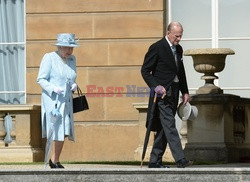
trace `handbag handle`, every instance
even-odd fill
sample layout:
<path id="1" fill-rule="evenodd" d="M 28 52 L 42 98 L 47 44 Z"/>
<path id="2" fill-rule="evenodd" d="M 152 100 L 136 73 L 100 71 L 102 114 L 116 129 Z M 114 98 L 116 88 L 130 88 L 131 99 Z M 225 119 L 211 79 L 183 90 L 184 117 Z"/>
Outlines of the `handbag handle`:
<path id="1" fill-rule="evenodd" d="M 81 90 L 79 86 L 77 86 L 77 90 L 78 96 L 79 96 L 83 95 Z"/>

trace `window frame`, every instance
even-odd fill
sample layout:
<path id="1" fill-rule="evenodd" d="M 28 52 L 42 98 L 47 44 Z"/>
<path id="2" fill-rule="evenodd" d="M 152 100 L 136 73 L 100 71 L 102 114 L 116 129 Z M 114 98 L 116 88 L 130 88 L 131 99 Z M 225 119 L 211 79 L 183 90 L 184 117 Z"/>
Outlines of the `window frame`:
<path id="1" fill-rule="evenodd" d="M 220 37 L 219 34 L 219 0 L 211 0 L 211 29 L 212 35 L 210 39 L 210 37 L 196 38 L 183 38 L 182 41 L 211 41 L 212 48 L 218 48 L 219 46 L 220 41 L 227 40 L 250 40 L 250 37 L 233 37 L 235 36 L 229 37 Z M 167 22 L 171 22 L 172 20 L 172 11 L 171 9 L 173 0 L 167 0 L 166 7 L 166 18 Z M 250 87 L 244 86 L 239 87 L 233 86 L 227 87 L 229 86 L 225 87 L 222 87 L 223 90 L 232 91 L 250 91 Z M 220 81 L 219 79 L 215 79 L 214 81 L 215 85 L 220 85 Z M 196 91 L 198 88 L 196 87 L 188 89 L 192 92 Z M 221 73 L 216 73 L 216 75 L 219 75 Z"/>
<path id="2" fill-rule="evenodd" d="M 8 90 L 10 91 L 0 91 L 0 94 L 7 94 L 24 93 L 24 103 L 20 103 L 22 104 L 26 104 L 27 103 L 27 99 L 26 84 L 26 44 L 27 46 L 26 41 L 26 0 L 23 0 L 23 19 L 24 25 L 23 29 L 24 29 L 23 33 L 24 41 L 22 42 L 0 42 L 0 45 L 20 45 L 24 47 L 24 55 L 23 59 L 24 65 L 24 78 L 23 82 L 24 86 L 24 90 L 14 91 Z"/>

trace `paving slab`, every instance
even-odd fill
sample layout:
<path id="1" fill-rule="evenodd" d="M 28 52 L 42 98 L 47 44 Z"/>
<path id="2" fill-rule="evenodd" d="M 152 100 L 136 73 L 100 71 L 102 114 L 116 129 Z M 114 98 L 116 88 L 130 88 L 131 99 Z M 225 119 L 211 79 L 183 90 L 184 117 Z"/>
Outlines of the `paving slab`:
<path id="1" fill-rule="evenodd" d="M 0 182 L 18 182 L 47 182 L 56 181 L 69 182 L 73 181 L 100 182 L 150 182 L 187 181 L 194 182 L 199 181 L 212 182 L 219 182 L 223 181 L 232 182 L 250 182 L 250 163 L 233 163 L 231 164 L 209 165 L 196 165 L 186 168 L 178 168 L 174 165 L 170 165 L 170 168 L 160 169 L 150 169 L 145 164 L 142 168 L 136 165 L 115 165 L 93 164 L 63 164 L 66 169 L 53 169 L 47 168 L 45 171 L 43 164 L 15 165 L 0 165 Z"/>

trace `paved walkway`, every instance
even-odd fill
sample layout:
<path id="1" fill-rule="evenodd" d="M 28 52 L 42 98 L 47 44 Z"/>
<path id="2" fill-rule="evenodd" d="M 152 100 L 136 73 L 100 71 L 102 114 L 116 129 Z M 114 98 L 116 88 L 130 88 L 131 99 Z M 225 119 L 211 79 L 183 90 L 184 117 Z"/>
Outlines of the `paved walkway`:
<path id="1" fill-rule="evenodd" d="M 137 170 L 144 169 L 142 170 L 148 169 L 147 165 L 144 165 L 142 168 L 138 165 L 119 165 L 99 164 L 63 164 L 63 165 L 65 168 L 65 170 L 71 170 L 90 169 L 135 169 L 139 169 Z M 15 165 L 11 165 L 5 164 L 7 165 L 0 164 L 0 170 L 22 170 L 20 171 L 27 170 L 44 170 L 44 165 L 42 164 L 33 164 Z M 250 167 L 250 163 L 228 163 L 230 164 L 226 164 L 206 165 L 194 165 L 186 168 L 189 169 L 189 168 L 192 169 L 197 170 L 197 168 L 222 168 L 246 168 Z M 172 169 L 177 168 L 175 165 L 169 165 L 171 170 Z M 47 166 L 47 170 L 50 170 L 50 168 L 51 167 Z"/>
<path id="2" fill-rule="evenodd" d="M 0 165 L 0 182 L 49 182 L 57 181 L 64 182 L 80 182 L 84 181 L 93 182 L 160 182 L 184 182 L 182 181 L 196 182 L 200 181 L 205 182 L 250 182 L 250 163 L 235 163 L 233 164 L 207 165 L 196 165 L 186 168 L 178 168 L 174 165 L 171 165 L 170 168 L 158 169 L 147 168 L 146 164 L 142 168 L 138 165 L 108 165 L 100 164 L 102 165 L 94 164 L 63 164 L 66 169 L 58 169 L 52 170 L 48 167 L 45 171 L 43 164 L 17 165 Z"/>

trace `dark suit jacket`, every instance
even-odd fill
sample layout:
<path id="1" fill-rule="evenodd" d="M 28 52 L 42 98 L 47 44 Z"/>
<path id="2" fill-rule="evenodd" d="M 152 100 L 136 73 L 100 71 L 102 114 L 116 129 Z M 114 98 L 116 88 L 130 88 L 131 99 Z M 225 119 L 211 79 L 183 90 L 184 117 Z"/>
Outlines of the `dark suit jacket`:
<path id="1" fill-rule="evenodd" d="M 167 41 L 165 37 L 150 46 L 148 51 L 145 56 L 143 66 L 142 64 L 141 73 L 143 78 L 151 90 L 151 93 L 153 93 L 154 88 L 159 85 L 165 86 L 166 91 L 168 91 L 170 86 L 177 74 L 179 81 L 179 88 L 182 94 L 188 93 L 188 89 L 183 61 L 182 57 L 183 51 L 181 46 L 179 45 L 176 46 L 177 56 L 178 67 L 176 66 L 175 59 L 172 52 L 171 48 Z M 150 94 L 148 109 L 147 122 L 150 115 L 150 111 L 152 106 L 153 100 L 153 94 Z M 158 119 L 155 120 L 154 120 L 152 129 L 150 130 L 154 131 L 158 130 L 161 126 Z M 158 112 L 156 106 L 156 113 Z M 158 118 L 156 114 L 155 118 Z"/>

